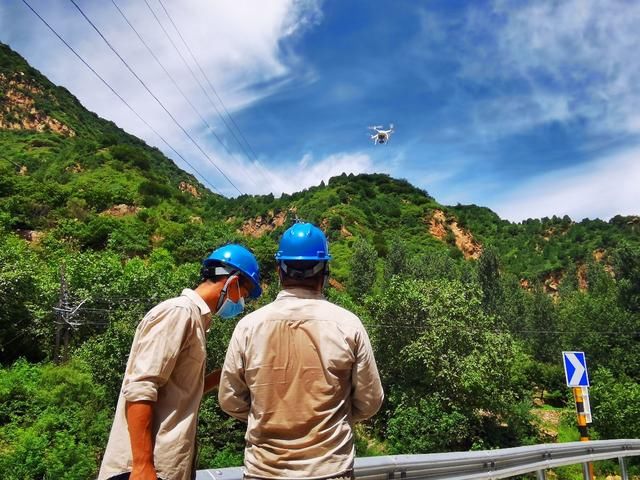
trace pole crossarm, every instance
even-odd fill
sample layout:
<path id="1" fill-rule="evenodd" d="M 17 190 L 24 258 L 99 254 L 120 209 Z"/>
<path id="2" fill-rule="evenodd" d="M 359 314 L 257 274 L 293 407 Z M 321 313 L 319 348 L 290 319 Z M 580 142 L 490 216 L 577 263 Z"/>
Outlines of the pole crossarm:
<path id="1" fill-rule="evenodd" d="M 553 444 L 543 444 L 531 446 L 479 451 L 455 452 L 432 454 L 385 456 L 356 458 L 354 469 L 356 478 L 370 480 L 411 479 L 483 479 L 490 480 L 507 478 L 527 473 L 542 472 L 550 468 L 608 459 L 621 459 L 631 456 L 640 456 L 640 439 L 621 439 Z M 200 470 L 196 474 L 196 480 L 243 480 L 242 467 Z"/>

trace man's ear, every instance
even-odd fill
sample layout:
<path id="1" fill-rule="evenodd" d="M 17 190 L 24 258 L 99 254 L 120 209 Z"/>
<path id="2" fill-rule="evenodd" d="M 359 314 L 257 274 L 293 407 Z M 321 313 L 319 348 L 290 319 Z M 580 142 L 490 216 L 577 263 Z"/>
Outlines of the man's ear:
<path id="1" fill-rule="evenodd" d="M 239 301 L 240 283 L 240 275 L 236 274 L 226 281 L 230 282 L 227 285 L 227 290 L 226 295 L 231 298 L 231 300 L 235 302 Z"/>

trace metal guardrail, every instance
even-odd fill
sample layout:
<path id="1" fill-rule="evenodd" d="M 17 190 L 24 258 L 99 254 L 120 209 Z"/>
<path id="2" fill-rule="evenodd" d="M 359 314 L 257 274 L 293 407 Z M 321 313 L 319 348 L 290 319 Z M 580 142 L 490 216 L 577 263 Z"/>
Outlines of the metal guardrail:
<path id="1" fill-rule="evenodd" d="M 557 467 L 609 459 L 618 459 L 623 480 L 628 480 L 624 458 L 632 456 L 640 456 L 640 439 L 622 439 L 597 441 L 548 444 L 492 450 L 416 455 L 404 455 L 356 458 L 354 469 L 356 478 L 370 480 L 413 479 L 455 479 L 459 480 L 482 479 L 488 480 L 508 478 L 528 473 L 535 473 L 538 479 L 545 479 L 545 470 Z M 196 480 L 242 480 L 242 467 L 202 470 L 197 472 Z"/>

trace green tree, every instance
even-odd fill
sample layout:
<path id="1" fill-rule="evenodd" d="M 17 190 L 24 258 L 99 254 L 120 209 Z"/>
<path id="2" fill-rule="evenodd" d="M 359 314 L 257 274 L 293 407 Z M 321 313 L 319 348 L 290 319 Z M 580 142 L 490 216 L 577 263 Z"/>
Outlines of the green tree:
<path id="1" fill-rule="evenodd" d="M 613 279 L 600 265 L 592 264 L 589 270 L 589 290 L 585 292 L 577 292 L 561 299 L 558 305 L 558 330 L 565 332 L 559 336 L 561 343 L 557 348 L 557 352 L 564 350 L 576 350 L 585 351 L 590 364 L 593 368 L 603 366 L 617 372 L 624 373 L 636 380 L 640 380 L 640 345 L 637 340 L 638 318 L 620 305 L 618 287 Z M 550 342 L 556 338 L 550 335 L 546 341 Z"/>
<path id="2" fill-rule="evenodd" d="M 25 242 L 12 235 L 4 236 L 0 236 L 0 299 L 0 354 L 0 362 L 6 364 L 14 361 L 19 355 L 34 360 L 42 359 L 43 353 L 39 348 L 38 342 L 32 340 L 39 334 L 35 320 L 34 310 L 31 306 L 33 301 L 38 298 L 38 289 L 36 277 L 42 267 L 36 256 L 27 246 Z"/>
<path id="3" fill-rule="evenodd" d="M 387 440 L 392 454 L 416 454 L 448 451 L 453 448 L 461 449 L 468 445 L 468 440 L 472 435 L 468 418 L 462 413 L 433 397 L 419 399 L 417 404 L 399 405 L 392 414 L 387 430 Z"/>
<path id="4" fill-rule="evenodd" d="M 502 306 L 503 296 L 499 267 L 499 260 L 497 250 L 493 247 L 486 247 L 479 258 L 477 266 L 478 272 L 478 278 L 482 291 L 482 302 L 484 310 L 489 314 L 498 314 Z"/>
<path id="5" fill-rule="evenodd" d="M 527 350 L 537 360 L 543 362 L 556 362 L 561 351 L 561 339 L 563 338 L 560 332 L 560 323 L 552 297 L 545 292 L 541 286 L 537 285 L 533 293 L 529 296 L 526 314 L 526 320 L 520 335 L 524 339 Z"/>
<path id="6" fill-rule="evenodd" d="M 361 298 L 372 290 L 377 276 L 377 269 L 376 264 L 378 256 L 376 249 L 364 239 L 359 238 L 354 241 L 352 249 L 352 253 L 349 265 L 350 269 L 349 288 L 351 293 L 357 298 Z"/>
<path id="7" fill-rule="evenodd" d="M 17 480 L 39 478 L 62 478 L 72 480 L 84 480 L 97 475 L 98 461 L 107 439 L 112 413 L 107 404 L 103 387 L 96 383 L 79 362 L 61 366 L 45 365 L 31 365 L 24 361 L 19 361 L 13 367 L 0 371 L 0 443 L 2 450 L 0 457 L 0 477 L 9 480 Z"/>
<path id="8" fill-rule="evenodd" d="M 395 275 L 403 275 L 407 273 L 409 266 L 409 255 L 407 243 L 395 236 L 390 243 L 385 261 L 385 267 L 384 272 L 386 280 Z"/>
<path id="9" fill-rule="evenodd" d="M 402 280 L 394 276 L 384 292 L 370 298 L 367 303 L 370 332 L 385 389 L 388 393 L 388 415 L 401 415 L 397 425 L 404 425 L 413 410 L 406 411 L 408 407 L 427 412 L 440 411 L 442 418 L 435 422 L 433 435 L 437 435 L 437 424 L 448 425 L 451 419 L 446 416 L 460 414 L 464 416 L 469 427 L 463 442 L 469 448 L 478 434 L 490 424 L 495 428 L 525 398 L 526 380 L 525 373 L 526 357 L 508 333 L 497 331 L 494 318 L 483 312 L 480 288 L 453 281 L 437 280 L 426 282 L 415 280 Z M 424 441 L 451 448 L 461 445 L 453 436 L 452 443 L 445 445 L 446 440 L 433 438 Z M 414 432 L 427 432 L 417 419 Z M 418 399 L 430 399 L 421 406 Z"/>
<path id="10" fill-rule="evenodd" d="M 615 252 L 613 256 L 614 258 L 615 268 L 619 278 L 619 286 L 620 296 L 622 304 L 629 310 L 636 313 L 640 313 L 640 246 L 625 243 L 619 248 Z"/>
<path id="11" fill-rule="evenodd" d="M 623 375 L 617 379 L 608 368 L 600 368 L 595 370 L 591 382 L 590 395 L 594 421 L 593 427 L 603 439 L 627 438 L 640 438 L 640 424 L 637 420 L 640 416 L 640 383 Z"/>

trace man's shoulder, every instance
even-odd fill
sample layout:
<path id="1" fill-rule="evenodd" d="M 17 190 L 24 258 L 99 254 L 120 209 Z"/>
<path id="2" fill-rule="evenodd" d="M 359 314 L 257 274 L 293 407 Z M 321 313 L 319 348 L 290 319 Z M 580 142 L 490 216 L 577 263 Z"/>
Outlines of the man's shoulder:
<path id="1" fill-rule="evenodd" d="M 343 321 L 350 321 L 358 324 L 362 324 L 360 318 L 355 314 L 349 310 L 334 303 L 324 298 L 323 303 L 323 308 L 333 311 L 331 312 Z"/>
<path id="2" fill-rule="evenodd" d="M 179 296 L 177 297 L 169 298 L 159 303 L 149 310 L 145 316 L 145 320 L 152 321 L 155 319 L 159 319 L 169 315 L 174 315 L 188 319 L 190 315 L 192 307 L 192 303 L 190 299 L 185 296 Z"/>
<path id="3" fill-rule="evenodd" d="M 343 324 L 347 324 L 357 328 L 364 328 L 360 318 L 352 312 L 342 307 L 331 302 L 325 298 L 319 298 L 313 300 L 322 311 L 322 319 L 330 318 Z M 241 329 L 247 329 L 266 320 L 279 318 L 281 313 L 278 299 L 248 314 L 239 321 L 236 328 Z M 303 302 L 308 302 L 310 299 L 298 299 Z"/>
<path id="4" fill-rule="evenodd" d="M 303 302 L 312 301 L 321 313 L 322 318 L 328 318 L 344 323 L 352 324 L 355 326 L 361 326 L 362 323 L 359 317 L 351 311 L 332 302 L 322 295 L 321 297 L 312 299 L 298 299 Z"/>
<path id="5" fill-rule="evenodd" d="M 249 313 L 239 320 L 236 327 L 247 327 L 254 323 L 259 322 L 268 317 L 270 311 L 273 307 L 274 301 Z"/>
<path id="6" fill-rule="evenodd" d="M 161 302 L 154 307 L 153 307 L 151 311 L 156 310 L 168 310 L 176 308 L 178 309 L 187 308 L 191 308 L 193 302 L 187 296 L 182 295 L 167 299 Z"/>

